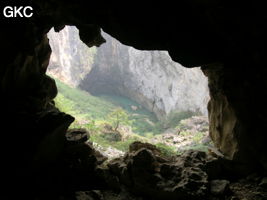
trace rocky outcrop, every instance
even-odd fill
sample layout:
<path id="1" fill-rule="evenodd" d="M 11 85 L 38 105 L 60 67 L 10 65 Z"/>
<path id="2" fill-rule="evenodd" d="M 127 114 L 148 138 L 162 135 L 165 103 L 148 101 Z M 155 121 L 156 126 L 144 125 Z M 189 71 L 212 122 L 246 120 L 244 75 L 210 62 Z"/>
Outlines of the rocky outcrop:
<path id="1" fill-rule="evenodd" d="M 119 182 L 127 187 L 133 193 L 141 195 L 150 199 L 200 199 L 206 196 L 208 184 L 206 172 L 202 169 L 205 158 L 205 152 L 188 152 L 182 156 L 172 159 L 163 157 L 160 151 L 154 145 L 137 142 L 130 145 L 130 152 L 123 157 L 112 161 L 108 164 L 111 173 L 119 177 Z"/>
<path id="2" fill-rule="evenodd" d="M 80 40 L 79 31 L 76 27 L 72 26 L 67 26 L 59 32 L 55 32 L 52 28 L 48 33 L 49 43 L 51 47 L 52 51 L 47 72 L 54 77 L 59 79 L 69 85 L 74 87 L 78 86 L 83 79 L 90 71 L 94 62 L 94 56 L 96 52 L 96 48 L 94 47 L 90 48 Z"/>
<path id="3" fill-rule="evenodd" d="M 101 154 L 102 154 L 110 160 L 120 157 L 121 157 L 126 153 L 110 146 L 105 148 L 106 147 L 101 146 L 96 143 L 93 143 L 94 147 L 97 151 L 101 152 Z"/>
<path id="4" fill-rule="evenodd" d="M 144 106 L 147 109 L 155 113 L 160 120 L 172 111 L 188 111 L 199 112 L 207 116 L 207 109 L 206 107 L 209 97 L 206 77 L 204 76 L 199 68 L 189 69 L 184 68 L 180 64 L 173 62 L 166 51 L 141 51 L 124 45 L 106 33 L 102 33 L 107 42 L 100 47 L 97 51 L 92 70 L 81 84 L 81 88 L 86 90 L 95 95 L 104 94 L 115 94 L 128 97 Z"/>
<path id="5" fill-rule="evenodd" d="M 219 69 L 211 70 L 204 70 L 205 74 L 209 77 L 209 81 L 210 89 L 211 99 L 208 105 L 209 115 L 209 120 L 212 122 L 209 127 L 210 131 L 210 135 L 216 147 L 217 147 L 229 158 L 233 158 L 237 152 L 239 148 L 238 147 L 237 138 L 238 133 L 235 132 L 235 127 L 238 123 L 237 121 L 236 114 L 233 108 L 229 103 L 229 101 L 225 95 L 222 91 L 222 84 L 224 84 L 223 79 L 223 72 Z"/>
<path id="6" fill-rule="evenodd" d="M 200 149 L 203 151 L 214 150 L 214 147 L 209 136 L 208 129 L 209 124 L 208 122 L 208 118 L 203 116 L 194 116 L 192 117 L 187 119 L 181 120 L 177 127 L 174 128 L 170 128 L 164 131 L 162 134 L 156 135 L 149 139 L 149 143 L 150 142 L 154 144 L 164 144 L 170 147 L 174 147 L 177 152 L 182 152 L 189 149 Z"/>
<path id="7" fill-rule="evenodd" d="M 192 116 L 191 118 L 185 119 L 180 121 L 179 126 L 179 131 L 199 132 L 208 132 L 209 130 L 208 125 L 209 127 L 209 122 L 207 117 L 203 116 Z"/>
<path id="8" fill-rule="evenodd" d="M 259 166 L 264 166 L 266 161 L 265 154 L 265 144 L 266 138 L 264 134 L 260 134 L 261 130 L 266 129 L 266 118 L 257 112 L 265 112 L 267 107 L 261 106 L 263 99 L 259 97 L 267 92 L 265 91 L 266 82 L 259 78 L 267 74 L 265 69 L 261 69 L 254 75 L 250 75 L 250 70 L 246 67 L 241 70 L 240 68 L 232 69 L 225 69 L 225 65 L 217 64 L 215 69 L 214 65 L 207 66 L 203 68 L 204 74 L 208 75 L 211 99 L 208 106 L 210 126 L 210 135 L 216 146 L 230 159 L 236 160 L 245 163 L 252 168 Z M 257 89 L 254 88 L 253 84 L 257 85 Z M 246 66 L 247 62 L 242 65 Z M 231 86 L 235 84 L 235 88 Z"/>

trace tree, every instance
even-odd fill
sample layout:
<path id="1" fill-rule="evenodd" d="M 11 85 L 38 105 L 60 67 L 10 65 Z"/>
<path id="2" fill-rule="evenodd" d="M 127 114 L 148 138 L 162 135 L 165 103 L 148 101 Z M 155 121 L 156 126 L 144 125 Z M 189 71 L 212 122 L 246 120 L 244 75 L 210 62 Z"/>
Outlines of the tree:
<path id="1" fill-rule="evenodd" d="M 119 108 L 116 109 L 111 112 L 108 116 L 108 120 L 112 125 L 115 131 L 117 130 L 120 125 L 131 125 L 132 122 L 133 121 L 129 120 L 129 118 L 128 114 L 123 109 L 119 107 Z"/>

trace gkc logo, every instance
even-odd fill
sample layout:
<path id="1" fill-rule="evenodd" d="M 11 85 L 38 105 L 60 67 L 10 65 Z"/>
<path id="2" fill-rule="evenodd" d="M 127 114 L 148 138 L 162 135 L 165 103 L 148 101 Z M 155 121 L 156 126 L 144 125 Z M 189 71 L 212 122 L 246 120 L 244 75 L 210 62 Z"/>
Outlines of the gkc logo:
<path id="1" fill-rule="evenodd" d="M 3 10 L 3 13 L 6 18 L 19 17 L 25 17 L 27 18 L 32 17 L 33 13 L 33 8 L 30 6 L 18 6 L 20 7 L 14 6 L 15 7 L 10 6 L 6 6 Z"/>

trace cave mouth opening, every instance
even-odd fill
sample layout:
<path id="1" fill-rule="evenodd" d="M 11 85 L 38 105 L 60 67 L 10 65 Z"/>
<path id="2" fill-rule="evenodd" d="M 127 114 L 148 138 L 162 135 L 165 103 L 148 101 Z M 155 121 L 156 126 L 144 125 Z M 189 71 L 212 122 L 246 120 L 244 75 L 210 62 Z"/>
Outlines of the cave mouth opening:
<path id="1" fill-rule="evenodd" d="M 67 26 L 57 34 L 52 28 L 48 34 L 49 41 L 52 51 L 48 68 L 47 74 L 56 80 L 58 90 L 58 94 L 55 100 L 56 107 L 61 111 L 69 114 L 75 117 L 75 121 L 71 125 L 67 134 L 68 139 L 75 139 L 75 133 L 89 134 L 89 140 L 101 153 L 109 158 L 113 158 L 121 156 L 128 151 L 130 144 L 137 141 L 144 143 L 150 143 L 156 146 L 166 156 L 176 155 L 188 149 L 207 151 L 214 148 L 208 133 L 209 127 L 207 105 L 209 98 L 207 79 L 199 68 L 186 68 L 172 61 L 167 51 L 142 51 L 126 46 L 102 31 L 102 35 L 107 41 L 98 48 L 94 47 L 89 48 L 80 40 L 78 30 L 73 26 Z"/>

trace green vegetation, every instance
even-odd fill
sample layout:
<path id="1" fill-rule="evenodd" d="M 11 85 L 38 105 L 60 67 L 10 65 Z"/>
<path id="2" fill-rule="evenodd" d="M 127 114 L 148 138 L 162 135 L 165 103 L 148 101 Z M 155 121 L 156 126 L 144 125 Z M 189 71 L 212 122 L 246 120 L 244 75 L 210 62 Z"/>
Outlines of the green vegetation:
<path id="1" fill-rule="evenodd" d="M 165 144 L 161 143 L 159 143 L 155 145 L 157 146 L 157 147 L 161 152 L 164 156 L 174 156 L 178 154 L 178 153 L 174 147 L 173 146 L 169 146 Z"/>
<path id="2" fill-rule="evenodd" d="M 198 144 L 200 143 L 192 145 L 191 145 L 183 149 L 186 150 L 190 150 L 188 149 L 192 150 L 196 150 L 201 151 L 208 152 L 208 146 L 203 144 Z"/>
<path id="3" fill-rule="evenodd" d="M 204 133 L 202 132 L 198 132 L 194 134 L 193 137 L 193 141 L 196 143 L 200 143 L 203 137 L 204 137 Z"/>
<path id="4" fill-rule="evenodd" d="M 63 111 L 71 114 L 78 118 L 87 119 L 91 119 L 104 120 L 107 115 L 113 110 L 117 107 L 116 106 L 107 101 L 97 97 L 93 96 L 86 92 L 78 89 L 76 88 L 72 88 L 69 86 L 63 83 L 56 79 L 56 83 L 58 88 L 59 93 L 55 100 L 56 104 L 57 107 Z"/>
<path id="5" fill-rule="evenodd" d="M 132 128 L 134 132 L 140 135 L 144 136 L 147 132 L 151 132 L 155 129 L 155 125 L 158 121 L 155 115 L 151 112 L 145 109 L 135 102 L 127 98 L 119 96 L 111 95 L 100 95 L 98 97 L 107 101 L 118 107 L 120 107 L 127 112 L 129 116 L 129 120 L 132 121 Z M 132 107 L 136 107 L 138 109 L 134 110 L 133 111 Z"/>
<path id="6" fill-rule="evenodd" d="M 91 136 L 91 140 L 96 143 L 101 145 L 102 147 L 106 147 L 106 148 L 110 146 L 117 149 L 125 152 L 129 150 L 129 145 L 135 141 L 148 142 L 148 140 L 144 137 L 134 134 L 126 140 L 118 141 L 112 141 L 108 140 L 100 134 L 92 134 Z"/>
<path id="7" fill-rule="evenodd" d="M 183 131 L 178 134 L 185 137 L 191 137 L 192 144 L 185 148 L 184 150 L 186 150 L 190 149 L 203 151 L 207 152 L 208 150 L 208 145 L 205 145 L 201 143 L 201 141 L 205 135 L 203 132 L 200 132 L 192 133 L 188 131 Z"/>
<path id="8" fill-rule="evenodd" d="M 165 130 L 169 128 L 176 128 L 179 124 L 181 120 L 189 118 L 193 116 L 199 115 L 199 113 L 197 113 L 189 111 L 184 111 L 182 112 L 173 112 L 169 113 L 167 117 L 163 120 L 156 123 L 152 130 L 155 134 L 159 134 L 163 132 Z"/>
<path id="9" fill-rule="evenodd" d="M 76 88 L 73 88 L 67 85 L 56 79 L 56 83 L 58 88 L 59 93 L 55 100 L 57 106 L 60 110 L 75 116 L 76 120 L 72 125 L 72 128 L 81 126 L 79 122 L 82 121 L 90 121 L 95 120 L 95 124 L 98 125 L 102 124 L 110 120 L 109 115 L 115 110 L 121 109 L 122 112 L 128 116 L 128 120 L 131 124 L 133 131 L 139 135 L 143 135 L 147 132 L 151 132 L 154 128 L 153 126 L 157 121 L 157 120 L 154 114 L 144 109 L 145 108 L 140 109 L 140 105 L 133 101 L 127 98 L 119 96 L 108 95 L 98 96 L 93 96 L 86 92 Z M 130 107 L 137 107 L 137 110 L 134 110 Z"/>
<path id="10" fill-rule="evenodd" d="M 192 135 L 191 134 L 193 133 L 186 131 L 182 131 L 178 134 L 185 137 Z"/>
<path id="11" fill-rule="evenodd" d="M 108 120 L 112 125 L 114 130 L 115 130 L 116 132 L 120 125 L 122 125 L 131 126 L 132 122 L 132 121 L 129 120 L 129 117 L 126 111 L 119 107 L 120 108 L 117 108 L 108 115 Z"/>
<path id="12" fill-rule="evenodd" d="M 119 96 L 109 95 L 93 96 L 86 92 L 76 88 L 73 88 L 63 83 L 56 79 L 58 90 L 59 93 L 55 99 L 56 106 L 62 111 L 70 114 L 76 117 L 70 128 L 85 128 L 90 132 L 91 138 L 90 140 L 104 147 L 112 147 L 122 151 L 127 151 L 131 143 L 135 141 L 147 142 L 157 134 L 164 132 L 167 128 L 179 128 L 181 119 L 182 120 L 197 114 L 190 112 L 171 112 L 164 120 L 158 121 L 153 113 L 146 110 L 136 103 L 127 98 Z M 113 131 L 119 131 L 121 126 L 130 126 L 132 131 L 130 133 L 127 137 L 121 136 L 124 139 L 111 141 L 109 137 L 103 137 L 104 132 L 103 132 L 105 124 L 109 125 Z M 184 131 L 179 133 L 182 136 L 191 136 L 194 144 L 190 149 L 207 150 L 206 146 L 200 144 L 201 139 L 203 138 L 203 133 L 200 132 L 193 135 L 189 132 Z M 158 143 L 156 145 L 164 155 L 169 156 L 177 155 L 177 151 L 173 146 L 169 146 L 163 143 Z"/>

